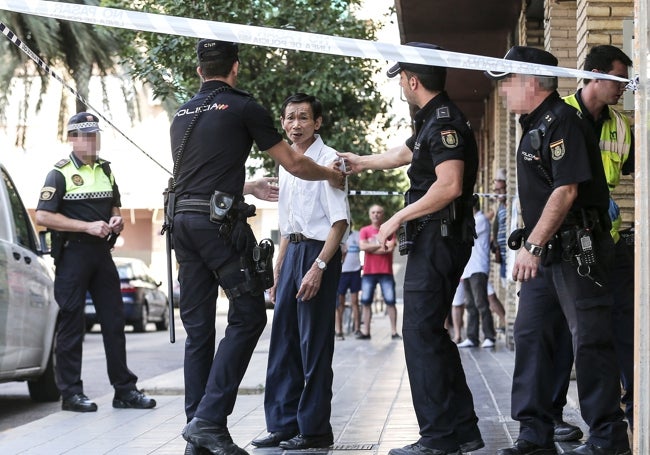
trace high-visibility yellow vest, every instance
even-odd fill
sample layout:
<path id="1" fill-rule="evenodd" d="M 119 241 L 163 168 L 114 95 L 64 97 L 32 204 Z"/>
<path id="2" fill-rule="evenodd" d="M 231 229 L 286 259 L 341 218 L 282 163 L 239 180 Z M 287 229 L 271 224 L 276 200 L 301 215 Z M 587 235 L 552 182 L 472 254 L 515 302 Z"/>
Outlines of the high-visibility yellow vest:
<path id="1" fill-rule="evenodd" d="M 602 126 L 599 145 L 606 178 L 610 193 L 619 184 L 622 167 L 628 158 L 630 151 L 632 139 L 632 134 L 629 120 L 626 116 L 609 106 L 607 106 L 610 118 L 604 122 Z M 619 213 L 618 219 L 612 221 L 611 235 L 616 243 L 620 237 L 618 231 L 622 223 L 622 219 Z M 567 103 L 582 112 L 580 105 L 575 94 L 563 98 Z"/>

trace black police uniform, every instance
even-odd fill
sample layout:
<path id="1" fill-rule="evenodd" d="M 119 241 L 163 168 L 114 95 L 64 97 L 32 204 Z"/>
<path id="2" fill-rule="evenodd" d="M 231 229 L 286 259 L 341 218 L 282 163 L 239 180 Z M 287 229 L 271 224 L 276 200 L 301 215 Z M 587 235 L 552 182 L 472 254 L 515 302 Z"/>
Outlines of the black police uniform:
<path id="1" fill-rule="evenodd" d="M 457 220 L 449 224 L 448 210 L 443 210 L 429 216 L 434 219 L 420 224 L 421 229 L 408 256 L 404 282 L 403 340 L 413 402 L 420 429 L 420 443 L 426 447 L 443 450 L 457 450 L 461 444 L 481 439 L 473 403 L 473 397 L 467 385 L 458 350 L 443 325 L 451 309 L 451 304 L 463 270 L 470 256 L 473 242 L 474 220 L 472 213 L 471 202 L 478 164 L 478 152 L 473 132 L 463 114 L 449 99 L 443 91 L 415 114 L 415 134 L 405 143 L 414 153 L 408 173 L 411 182 L 407 203 L 412 203 L 421 198 L 437 179 L 435 167 L 447 160 L 464 160 L 463 191 L 457 211 Z"/>
<path id="2" fill-rule="evenodd" d="M 230 289 L 248 281 L 247 273 L 238 268 L 240 257 L 229 241 L 219 235 L 220 224 L 211 222 L 208 213 L 176 210 L 173 228 L 173 241 L 179 267 L 179 281 L 181 285 L 180 313 L 187 335 L 184 366 L 185 376 L 185 406 L 188 423 L 194 416 L 225 426 L 227 417 L 233 410 L 239 386 L 257 342 L 266 324 L 265 304 L 262 291 L 254 294 L 247 292 L 230 300 L 227 328 L 215 355 L 215 327 L 216 305 L 219 286 Z M 220 81 L 207 81 L 202 84 L 200 91 L 175 114 L 170 130 L 172 150 L 178 149 L 194 116 L 198 114 L 198 119 L 188 138 L 176 182 L 176 204 L 186 200 L 208 201 L 215 189 L 241 198 L 245 180 L 245 163 L 254 141 L 262 151 L 271 148 L 282 140 L 268 112 L 246 93 L 232 88 Z M 223 90 L 205 108 L 199 108 L 211 93 L 218 89 Z M 233 265 L 237 266 L 232 273 L 218 273 Z M 215 271 L 220 277 L 215 280 Z"/>
<path id="3" fill-rule="evenodd" d="M 56 381 L 64 400 L 76 394 L 83 393 L 83 384 L 81 379 L 82 357 L 82 346 L 85 333 L 85 308 L 86 292 L 90 293 L 101 325 L 109 379 L 118 396 L 136 389 L 137 377 L 127 368 L 124 327 L 125 323 L 119 276 L 110 252 L 112 247 L 107 240 L 86 233 L 64 233 L 65 245 L 56 262 L 54 296 L 60 308 L 56 332 Z M 69 159 L 61 160 L 47 176 L 37 206 L 37 210 L 59 213 L 73 219 L 91 222 L 100 221 L 110 222 L 113 207 L 121 207 L 120 193 L 106 161 L 100 159 L 91 169 L 72 153 Z"/>
<path id="4" fill-rule="evenodd" d="M 516 348 L 511 405 L 512 417 L 520 422 L 519 438 L 544 447 L 552 446 L 553 434 L 552 409 L 552 391 L 556 373 L 554 356 L 558 323 L 564 315 L 572 334 L 581 413 L 590 430 L 588 442 L 602 447 L 627 448 L 629 441 L 619 405 L 620 390 L 610 326 L 612 296 L 605 284 L 607 267 L 613 253 L 613 241 L 609 233 L 610 224 L 607 212 L 609 195 L 597 141 L 577 110 L 566 104 L 555 91 L 530 114 L 520 117 L 523 134 L 517 153 L 518 186 L 525 228 L 529 233 L 538 221 L 553 189 L 563 185 L 578 184 L 578 195 L 553 242 L 553 248 L 543 255 L 537 277 L 521 284 L 519 305 L 514 330 Z M 584 224 L 582 208 L 587 222 L 593 225 L 593 240 L 598 265 L 592 268 L 588 276 L 579 276 L 576 266 L 567 260 L 571 254 L 559 240 L 564 232 L 571 232 Z M 535 136 L 540 140 L 542 146 L 535 150 Z"/>
<path id="5" fill-rule="evenodd" d="M 621 237 L 615 245 L 614 257 L 609 273 L 609 282 L 614 300 L 611 321 L 615 348 L 620 370 L 621 381 L 624 391 L 621 401 L 625 407 L 625 415 L 631 428 L 633 424 L 633 387 L 634 365 L 634 249 Z M 563 409 L 566 404 L 566 395 L 568 391 L 573 358 L 570 334 L 558 334 L 568 340 L 569 349 L 558 352 L 557 370 L 565 374 L 558 374 L 553 403 L 555 419 L 561 419 Z M 576 92 L 576 99 L 580 105 L 582 114 L 593 129 L 594 137 L 600 138 L 603 123 L 610 119 L 609 109 L 604 109 L 598 119 L 594 119 L 582 100 L 582 88 Z M 628 175 L 634 171 L 634 140 L 627 159 L 621 169 L 623 175 Z"/>

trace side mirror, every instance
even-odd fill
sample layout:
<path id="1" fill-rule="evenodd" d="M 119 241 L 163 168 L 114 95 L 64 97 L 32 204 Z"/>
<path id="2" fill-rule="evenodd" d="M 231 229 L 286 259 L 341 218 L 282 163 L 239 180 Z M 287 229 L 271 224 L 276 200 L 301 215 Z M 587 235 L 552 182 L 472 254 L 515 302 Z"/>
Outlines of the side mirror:
<path id="1" fill-rule="evenodd" d="M 39 231 L 38 235 L 39 237 L 39 252 L 42 254 L 51 254 L 51 233 L 48 229 L 43 231 Z"/>

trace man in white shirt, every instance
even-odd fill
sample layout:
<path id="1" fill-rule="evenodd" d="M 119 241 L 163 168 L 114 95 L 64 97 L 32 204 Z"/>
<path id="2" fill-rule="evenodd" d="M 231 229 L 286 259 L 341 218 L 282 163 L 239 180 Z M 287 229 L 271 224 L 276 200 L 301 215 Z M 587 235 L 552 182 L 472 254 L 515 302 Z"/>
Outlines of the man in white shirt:
<path id="1" fill-rule="evenodd" d="M 474 242 L 470 258 L 461 277 L 465 293 L 465 305 L 467 316 L 466 339 L 458 344 L 458 348 L 475 347 L 479 345 L 479 312 L 480 314 L 480 322 L 484 336 L 484 340 L 480 347 L 489 348 L 494 347 L 496 336 L 492 314 L 489 307 L 487 287 L 490 263 L 490 223 L 479 207 L 478 200 L 474 207 L 475 226 L 477 237 Z"/>
<path id="2" fill-rule="evenodd" d="M 275 269 L 275 285 L 271 290 L 271 297 L 275 304 L 267 371 L 265 394 L 265 412 L 268 435 L 251 441 L 255 447 L 279 447 L 286 450 L 296 450 L 327 447 L 334 443 L 330 421 L 333 373 L 331 365 L 334 351 L 334 325 L 338 283 L 341 271 L 341 256 L 340 245 L 349 226 L 349 210 L 346 192 L 318 182 L 302 180 L 291 175 L 284 168 L 280 168 L 279 222 L 282 237 Z M 322 104 L 314 97 L 300 92 L 287 98 L 283 104 L 281 117 L 282 125 L 295 152 L 307 156 L 317 163 L 327 165 L 338 159 L 336 151 L 325 144 L 316 132 L 322 123 Z"/>

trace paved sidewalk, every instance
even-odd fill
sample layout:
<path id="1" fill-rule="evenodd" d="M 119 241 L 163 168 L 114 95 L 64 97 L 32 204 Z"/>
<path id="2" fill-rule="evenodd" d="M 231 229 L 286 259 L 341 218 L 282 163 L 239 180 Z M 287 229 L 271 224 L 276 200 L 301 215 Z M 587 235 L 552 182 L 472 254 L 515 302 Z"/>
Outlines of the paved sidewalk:
<path id="1" fill-rule="evenodd" d="M 385 455 L 390 449 L 412 443 L 418 439 L 418 427 L 412 406 L 402 342 L 391 340 L 387 315 L 374 314 L 371 340 L 355 340 L 353 334 L 336 343 L 334 359 L 334 392 L 331 421 L 336 442 L 331 450 L 311 450 L 306 452 L 337 455 Z M 124 410 L 111 408 L 112 394 L 95 399 L 100 409 L 95 413 L 58 412 L 36 421 L 0 433 L 0 451 L 1 455 L 20 454 L 63 454 L 86 455 L 109 454 L 131 455 L 150 454 L 182 454 L 186 444 L 180 435 L 185 422 L 183 407 L 183 370 L 176 370 L 138 384 L 159 402 L 154 410 Z M 503 340 L 498 340 L 494 349 L 470 348 L 460 350 L 468 382 L 473 393 L 479 424 L 486 446 L 474 454 L 494 454 L 498 448 L 509 446 L 517 436 L 519 425 L 510 418 L 510 389 L 515 353 L 505 348 Z M 241 387 L 237 403 L 228 424 L 234 441 L 252 454 L 265 455 L 280 455 L 281 449 L 254 449 L 249 442 L 265 432 L 263 405 L 263 388 L 268 350 L 268 336 L 263 336 L 257 347 Z M 576 410 L 575 388 L 573 382 L 565 418 L 585 428 Z"/>

